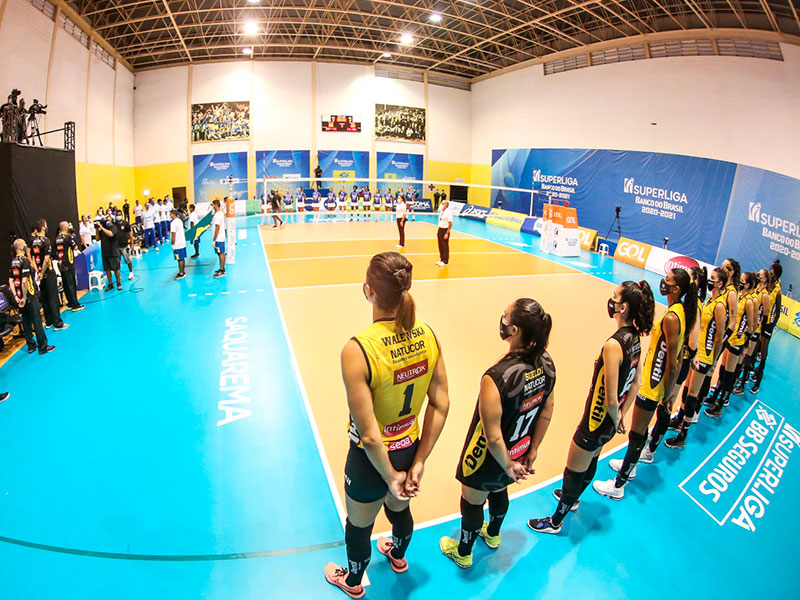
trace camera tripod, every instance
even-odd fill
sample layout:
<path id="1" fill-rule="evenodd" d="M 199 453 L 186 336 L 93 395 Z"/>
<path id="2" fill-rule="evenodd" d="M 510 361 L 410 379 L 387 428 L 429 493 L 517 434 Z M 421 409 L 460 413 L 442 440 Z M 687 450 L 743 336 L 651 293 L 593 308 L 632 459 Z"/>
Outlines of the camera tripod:
<path id="1" fill-rule="evenodd" d="M 621 207 L 617 206 L 615 210 L 615 217 L 610 227 L 606 236 L 605 236 L 607 240 L 610 234 L 616 224 L 616 228 L 618 235 L 618 237 L 621 238 L 621 226 L 620 215 Z"/>
<path id="2" fill-rule="evenodd" d="M 36 138 L 38 139 L 40 146 L 43 146 L 41 135 L 38 123 L 38 114 L 40 113 L 30 112 L 28 118 L 28 129 L 29 127 L 28 139 L 31 145 L 35 145 Z"/>

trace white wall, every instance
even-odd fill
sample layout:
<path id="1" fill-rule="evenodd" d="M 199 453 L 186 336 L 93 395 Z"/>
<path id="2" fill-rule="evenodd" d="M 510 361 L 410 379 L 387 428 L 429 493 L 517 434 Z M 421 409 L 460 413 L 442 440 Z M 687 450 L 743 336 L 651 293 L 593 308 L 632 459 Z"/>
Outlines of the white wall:
<path id="1" fill-rule="evenodd" d="M 134 116 L 134 75 L 121 65 L 117 65 L 116 74 L 116 103 L 114 112 L 115 134 L 115 160 L 117 165 L 128 166 L 134 166 L 134 145 L 133 138 Z"/>
<path id="2" fill-rule="evenodd" d="M 135 75 L 133 140 L 134 148 L 134 165 L 139 166 L 187 161 L 187 142 L 189 134 L 187 116 L 188 78 L 188 67 L 182 66 L 142 72 Z"/>
<path id="3" fill-rule="evenodd" d="M 20 89 L 29 106 L 34 98 L 45 104 L 47 72 L 50 52 L 50 44 L 54 23 L 46 17 L 26 0 L 7 0 L 0 33 L 0 56 L 4 57 L 0 71 L 0 97 L 4 103 L 8 93 L 14 88 Z"/>
<path id="4" fill-rule="evenodd" d="M 800 178 L 800 155 L 797 142 L 800 133 L 800 47 L 781 45 L 785 61 L 727 57 L 693 57 L 653 59 L 586 68 L 544 77 L 542 64 L 477 83 L 472 88 L 472 163 L 490 164 L 492 148 L 586 148 L 634 150 L 689 155 L 743 163 Z"/>
<path id="5" fill-rule="evenodd" d="M 318 150 L 353 150 L 370 151 L 374 127 L 374 92 L 372 83 L 374 79 L 370 66 L 324 63 L 318 63 L 316 69 L 316 112 L 313 116 L 313 126 L 316 130 Z M 351 115 L 362 123 L 361 133 L 333 132 L 321 132 L 322 115 L 345 115 Z M 315 157 L 311 157 L 312 166 L 316 162 Z"/>
<path id="6" fill-rule="evenodd" d="M 428 160 L 464 163 L 469 164 L 472 160 L 472 133 L 472 92 L 432 85 L 428 85 L 429 104 L 428 121 Z"/>
<path id="7" fill-rule="evenodd" d="M 253 95 L 251 101 L 251 124 L 255 150 L 277 150 L 310 149 L 312 141 L 312 129 L 307 125 L 311 115 L 312 98 L 311 93 L 311 62 L 301 62 L 256 61 L 253 65 Z"/>
<path id="8" fill-rule="evenodd" d="M 113 164 L 114 139 L 112 135 L 114 119 L 114 103 L 109 101 L 114 98 L 114 69 L 95 56 L 92 56 L 89 73 L 88 108 L 88 119 L 86 123 L 87 143 L 87 163 Z"/>

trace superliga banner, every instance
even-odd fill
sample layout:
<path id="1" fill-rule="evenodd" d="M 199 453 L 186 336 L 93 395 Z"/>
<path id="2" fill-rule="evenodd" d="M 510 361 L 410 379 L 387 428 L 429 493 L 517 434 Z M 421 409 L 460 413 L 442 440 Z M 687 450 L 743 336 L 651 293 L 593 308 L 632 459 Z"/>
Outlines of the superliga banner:
<path id="1" fill-rule="evenodd" d="M 229 183 L 223 182 L 230 176 L 239 181 L 233 184 L 233 197 L 239 200 L 247 200 L 247 152 L 242 152 L 205 155 L 193 155 L 194 193 L 194 203 L 210 202 L 216 199 L 221 200 L 230 195 Z"/>
<path id="2" fill-rule="evenodd" d="M 335 179 L 334 185 L 364 185 L 369 177 L 369 153 L 363 151 L 319 150 L 318 155 L 318 160 L 323 172 L 322 177 Z"/>
<path id="3" fill-rule="evenodd" d="M 265 151 L 256 151 L 256 165 L 257 195 L 259 199 L 264 192 L 264 179 L 302 178 L 310 175 L 310 150 L 267 150 Z M 309 186 L 307 181 L 302 183 L 304 188 Z"/>
<path id="4" fill-rule="evenodd" d="M 791 283 L 795 291 L 800 283 L 800 181 L 780 174 L 751 167 L 739 166 L 715 263 L 720 264 L 726 257 L 733 257 L 740 261 L 743 271 L 754 271 L 768 267 L 774 260 L 779 258 L 783 267 L 782 286 L 785 293 Z"/>
<path id="5" fill-rule="evenodd" d="M 377 179 L 396 179 L 400 181 L 412 180 L 420 182 L 423 178 L 423 155 L 419 154 L 403 154 L 397 153 L 377 152 Z M 422 183 L 415 183 L 411 186 L 418 191 L 421 199 L 423 192 Z M 406 189 L 408 184 L 403 184 Z"/>
<path id="6" fill-rule="evenodd" d="M 556 200 L 568 200 L 577 211 L 581 225 L 605 234 L 614 220 L 616 205 L 621 207 L 621 229 L 625 237 L 661 247 L 664 237 L 669 238 L 669 249 L 710 262 L 715 260 L 737 164 L 720 161 L 676 155 L 627 151 L 562 149 L 513 149 L 492 151 L 492 185 L 532 189 L 535 193 L 534 215 L 540 213 L 542 204 L 549 196 Z M 530 207 L 530 193 L 504 193 L 503 208 L 527 214 Z"/>

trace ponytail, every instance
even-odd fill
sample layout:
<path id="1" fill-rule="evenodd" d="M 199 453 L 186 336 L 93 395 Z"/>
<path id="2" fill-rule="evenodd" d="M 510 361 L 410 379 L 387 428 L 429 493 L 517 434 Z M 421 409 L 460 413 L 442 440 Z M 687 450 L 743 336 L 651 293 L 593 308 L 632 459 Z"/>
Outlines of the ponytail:
<path id="1" fill-rule="evenodd" d="M 520 329 L 523 346 L 508 353 L 502 360 L 517 358 L 531 365 L 535 365 L 547 347 L 552 326 L 552 318 L 541 306 L 537 301 L 529 298 L 520 298 L 514 302 L 512 311 L 509 316 L 509 325 L 515 325 Z"/>
<path id="2" fill-rule="evenodd" d="M 401 331 L 408 331 L 413 328 L 416 318 L 415 302 L 409 292 L 411 286 L 413 266 L 405 257 L 396 252 L 385 252 L 376 255 L 371 259 L 366 276 L 366 282 L 375 293 L 378 307 L 389 312 L 396 311 L 394 323 Z"/>
<path id="3" fill-rule="evenodd" d="M 408 331 L 412 329 L 416 320 L 415 311 L 415 302 L 408 290 L 402 290 L 400 303 L 396 314 L 394 324 L 402 331 Z"/>
<path id="4" fill-rule="evenodd" d="M 708 272 L 706 267 L 691 267 L 691 274 L 692 278 L 696 283 L 698 296 L 702 302 L 705 302 L 707 292 Z"/>
<path id="5" fill-rule="evenodd" d="M 652 329 L 654 318 L 655 304 L 652 291 L 647 281 L 643 280 L 637 283 L 633 281 L 626 281 L 622 283 L 621 302 L 627 303 L 629 307 L 628 317 L 640 335 L 648 335 Z"/>
<path id="6" fill-rule="evenodd" d="M 683 268 L 674 268 L 671 272 L 681 292 L 681 301 L 684 311 L 684 315 L 686 326 L 686 332 L 691 331 L 697 318 L 697 300 L 698 296 L 697 287 L 691 279 L 688 273 Z"/>
<path id="7" fill-rule="evenodd" d="M 732 258 L 727 258 L 726 261 L 731 265 L 733 272 L 729 278 L 729 282 L 734 288 L 738 293 L 740 286 L 741 267 L 740 263 L 736 260 Z"/>

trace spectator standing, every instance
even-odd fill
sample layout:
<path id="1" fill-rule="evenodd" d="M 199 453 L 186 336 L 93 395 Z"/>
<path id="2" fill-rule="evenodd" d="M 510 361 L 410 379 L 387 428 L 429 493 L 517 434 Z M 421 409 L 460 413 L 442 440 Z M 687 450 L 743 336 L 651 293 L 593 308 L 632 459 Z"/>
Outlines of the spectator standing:
<path id="1" fill-rule="evenodd" d="M 452 212 L 449 207 L 449 202 L 445 199 L 442 203 L 442 209 L 439 216 L 439 224 L 437 234 L 440 257 L 440 261 L 436 263 L 439 267 L 448 266 L 449 260 L 449 241 L 453 218 Z"/>
<path id="2" fill-rule="evenodd" d="M 47 338 L 41 320 L 41 307 L 38 296 L 38 288 L 35 280 L 34 269 L 26 255 L 28 249 L 24 240 L 18 238 L 13 244 L 15 255 L 11 262 L 9 284 L 20 311 L 22 319 L 23 329 L 29 354 L 38 349 L 40 354 L 47 354 L 56 348 L 48 344 Z"/>
<path id="3" fill-rule="evenodd" d="M 95 228 L 92 224 L 88 215 L 83 215 L 79 228 L 79 234 L 82 246 L 85 248 L 92 244 L 92 237 L 95 232 Z"/>
<path id="4" fill-rule="evenodd" d="M 128 201 L 126 197 L 122 209 L 125 221 L 130 222 L 130 206 Z"/>
<path id="5" fill-rule="evenodd" d="M 60 315 L 60 303 L 58 293 L 57 277 L 52 265 L 52 246 L 50 240 L 46 237 L 47 229 L 47 223 L 45 219 L 39 219 L 35 225 L 31 248 L 31 254 L 40 282 L 40 296 L 44 311 L 45 328 L 53 327 L 57 330 L 66 329 L 69 325 L 63 322 Z"/>
<path id="6" fill-rule="evenodd" d="M 80 304 L 77 295 L 77 286 L 74 260 L 77 249 L 77 244 L 75 240 L 74 235 L 69 232 L 69 223 L 65 221 L 59 222 L 59 232 L 55 240 L 54 251 L 53 255 L 58 262 L 59 270 L 61 274 L 62 284 L 67 301 L 67 305 L 74 313 L 84 309 L 84 306 Z"/>
<path id="7" fill-rule="evenodd" d="M 212 275 L 216 278 L 223 277 L 226 273 L 225 268 L 226 250 L 225 245 L 226 241 L 225 222 L 225 216 L 221 209 L 221 204 L 219 199 L 215 199 L 212 203 L 215 212 L 212 220 L 213 240 L 214 249 L 218 256 L 219 260 L 219 269 Z"/>
<path id="8" fill-rule="evenodd" d="M 158 251 L 157 241 L 155 227 L 156 212 L 152 202 L 146 205 L 143 215 L 144 239 L 145 251 L 152 246 Z"/>
<path id="9" fill-rule="evenodd" d="M 106 217 L 105 220 L 98 221 L 96 225 L 99 231 L 101 250 L 103 268 L 107 275 L 108 284 L 104 291 L 109 291 L 113 289 L 112 275 L 116 274 L 117 289 L 122 290 L 120 270 L 120 250 L 117 238 L 118 229 L 113 223 L 110 217 Z"/>
<path id="10" fill-rule="evenodd" d="M 179 218 L 177 210 L 173 209 L 170 214 L 172 218 L 170 225 L 170 239 L 173 251 L 174 258 L 178 261 L 179 273 L 173 278 L 178 280 L 185 277 L 186 242 L 183 222 Z"/>
<path id="11" fill-rule="evenodd" d="M 130 224 L 127 219 L 123 219 L 122 215 L 117 212 L 115 219 L 118 230 L 117 237 L 117 241 L 120 248 L 121 256 L 124 259 L 129 270 L 128 280 L 134 279 L 131 256 L 132 244 L 132 229 Z"/>
<path id="12" fill-rule="evenodd" d="M 142 216 L 143 210 L 138 199 L 135 202 L 134 210 L 135 224 L 142 224 Z"/>

